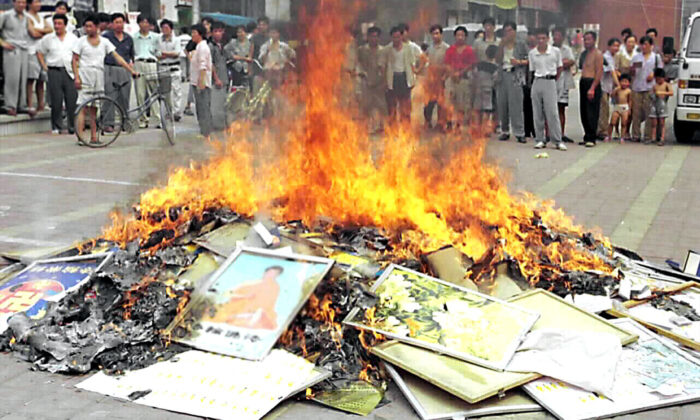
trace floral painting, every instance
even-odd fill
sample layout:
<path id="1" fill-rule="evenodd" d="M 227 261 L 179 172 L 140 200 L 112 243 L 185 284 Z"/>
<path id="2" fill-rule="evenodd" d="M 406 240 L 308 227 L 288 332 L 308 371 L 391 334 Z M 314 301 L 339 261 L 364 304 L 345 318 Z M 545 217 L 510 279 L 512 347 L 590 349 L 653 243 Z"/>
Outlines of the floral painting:
<path id="1" fill-rule="evenodd" d="M 522 339 L 536 321 L 538 315 L 502 301 L 465 289 L 399 266 L 391 265 L 372 289 L 379 297 L 379 303 L 365 311 L 354 310 L 344 323 L 377 332 L 398 340 L 407 342 L 490 367 L 503 368 L 507 364 Z"/>

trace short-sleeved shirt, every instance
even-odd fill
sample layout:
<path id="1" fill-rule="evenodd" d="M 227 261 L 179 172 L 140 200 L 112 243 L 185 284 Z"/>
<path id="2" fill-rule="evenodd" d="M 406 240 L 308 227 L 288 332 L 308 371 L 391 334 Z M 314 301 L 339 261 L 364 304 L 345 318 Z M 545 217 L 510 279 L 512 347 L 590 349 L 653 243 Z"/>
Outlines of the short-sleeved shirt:
<path id="1" fill-rule="evenodd" d="M 368 86 L 375 87 L 381 86 L 385 81 L 383 78 L 383 50 L 381 46 L 377 46 L 376 50 L 367 45 L 363 45 L 358 50 L 358 71 L 366 73 L 366 82 Z"/>
<path id="2" fill-rule="evenodd" d="M 132 62 L 134 59 L 134 47 L 133 38 L 124 31 L 121 41 L 118 39 L 113 31 L 105 31 L 102 36 L 110 41 L 115 47 L 117 53 L 127 62 Z M 110 53 L 105 60 L 105 64 L 113 66 L 117 66 L 119 65 L 114 57 Z"/>
<path id="3" fill-rule="evenodd" d="M 101 70 L 104 70 L 104 65 L 105 57 L 116 50 L 115 46 L 107 39 L 103 37 L 99 37 L 99 43 L 95 46 L 89 43 L 87 36 L 78 39 L 73 48 L 73 53 L 80 56 L 79 67 L 82 68 L 93 68 Z"/>
<path id="4" fill-rule="evenodd" d="M 229 42 L 224 48 L 226 58 L 230 60 L 234 60 L 234 56 L 244 57 L 248 57 L 250 53 L 251 45 L 252 45 L 249 39 L 246 39 L 242 42 L 236 38 L 232 38 Z M 233 65 L 234 71 L 248 73 L 249 67 L 247 62 L 243 60 L 235 60 Z"/>
<path id="5" fill-rule="evenodd" d="M 630 55 L 627 50 L 625 46 L 623 45 L 618 52 L 615 57 L 615 67 L 623 74 L 629 74 L 631 65 L 631 61 L 633 57 L 637 52 L 636 47 Z"/>
<path id="6" fill-rule="evenodd" d="M 447 51 L 451 46 L 444 41 L 437 45 L 433 43 L 430 44 L 427 50 L 428 59 L 431 67 L 440 66 L 444 64 L 445 60 L 445 56 Z"/>
<path id="7" fill-rule="evenodd" d="M 36 50 L 44 55 L 47 67 L 64 67 L 70 76 L 74 78 L 72 67 L 73 48 L 79 39 L 73 34 L 67 31 L 62 41 L 55 32 L 49 34 L 42 38 Z"/>
<path id="8" fill-rule="evenodd" d="M 548 46 L 545 52 L 541 53 L 536 47 L 530 50 L 528 58 L 530 71 L 535 73 L 536 78 L 556 76 L 559 68 L 564 66 L 563 65 L 562 57 L 560 49 L 554 46 Z"/>
<path id="9" fill-rule="evenodd" d="M 20 49 L 27 49 L 30 39 L 28 31 L 28 20 L 25 12 L 20 17 L 13 8 L 0 14 L 0 36 L 3 40 Z"/>
<path id="10" fill-rule="evenodd" d="M 603 65 L 603 75 L 601 79 L 601 87 L 602 91 L 609 94 L 613 91 L 614 87 L 614 83 L 613 72 L 616 70 L 614 62 L 615 62 L 614 58 L 610 52 L 606 51 L 603 55 L 604 62 Z"/>
<path id="11" fill-rule="evenodd" d="M 179 57 L 182 49 L 180 40 L 172 34 L 168 40 L 162 33 L 158 41 L 158 48 L 161 53 L 175 53 L 178 55 L 175 57 L 163 57 L 158 61 L 164 65 L 179 65 L 180 61 Z"/>
<path id="12" fill-rule="evenodd" d="M 634 55 L 631 62 L 634 68 L 637 63 L 641 63 L 641 67 L 637 67 L 632 83 L 632 90 L 635 92 L 647 92 L 651 90 L 655 83 L 654 78 L 650 81 L 647 80 L 648 76 L 653 73 L 656 68 L 663 68 L 663 62 L 656 53 L 651 53 L 647 59 L 641 52 Z"/>
<path id="13" fill-rule="evenodd" d="M 494 37 L 493 41 L 488 41 L 480 38 L 475 40 L 473 46 L 475 52 L 480 63 L 481 62 L 486 62 L 487 60 L 486 51 L 489 46 L 493 45 L 498 47 L 501 41 L 500 38 Z"/>
<path id="14" fill-rule="evenodd" d="M 477 62 L 477 58 L 471 46 L 465 45 L 460 53 L 457 45 L 453 45 L 446 51 L 445 58 L 445 64 L 449 66 L 452 71 L 461 71 L 471 67 Z"/>
<path id="15" fill-rule="evenodd" d="M 261 50 L 263 46 L 267 44 L 270 39 L 270 37 L 266 34 L 261 33 L 257 33 L 252 36 L 250 40 L 253 44 L 254 48 L 253 57 L 255 58 L 259 58 L 261 54 Z M 257 66 L 253 66 L 253 72 L 260 71 L 260 69 L 257 69 Z"/>
<path id="16" fill-rule="evenodd" d="M 557 87 L 558 91 L 569 90 L 574 87 L 573 76 L 570 68 L 563 70 L 557 82 Z M 561 45 L 559 48 L 561 52 L 562 61 L 567 60 L 575 61 L 575 57 L 572 50 L 570 46 L 566 45 Z"/>
<path id="17" fill-rule="evenodd" d="M 196 46 L 190 62 L 190 83 L 195 86 L 198 86 L 202 70 L 206 70 L 204 84 L 207 87 L 211 87 L 212 61 L 211 51 L 206 41 L 202 40 Z"/>
<path id="18" fill-rule="evenodd" d="M 133 37 L 134 41 L 134 52 L 135 60 L 155 60 L 160 55 L 158 45 L 160 35 L 154 32 L 150 32 L 145 36 L 138 31 Z"/>
<path id="19" fill-rule="evenodd" d="M 215 71 L 218 78 L 224 85 L 228 85 L 228 73 L 226 63 L 226 58 L 223 44 L 218 44 L 212 41 L 209 44 L 212 60 L 212 66 Z"/>

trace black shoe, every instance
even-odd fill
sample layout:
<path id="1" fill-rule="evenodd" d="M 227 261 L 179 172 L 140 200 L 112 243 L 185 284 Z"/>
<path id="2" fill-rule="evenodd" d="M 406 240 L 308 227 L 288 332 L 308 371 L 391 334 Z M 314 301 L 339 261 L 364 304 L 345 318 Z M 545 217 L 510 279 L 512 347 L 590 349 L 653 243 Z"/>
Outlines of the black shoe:
<path id="1" fill-rule="evenodd" d="M 71 128 L 69 128 L 68 131 L 68 133 L 72 135 L 75 134 L 75 130 Z"/>
<path id="2" fill-rule="evenodd" d="M 181 116 L 177 115 L 175 116 L 174 117 L 174 121 L 177 122 L 181 121 Z"/>
<path id="3" fill-rule="evenodd" d="M 498 139 L 501 141 L 508 141 L 510 139 L 510 135 L 506 133 L 504 133 L 500 135 Z"/>
<path id="4" fill-rule="evenodd" d="M 527 143 L 527 141 L 524 137 L 520 136 L 516 137 L 518 142 L 521 143 Z"/>
<path id="5" fill-rule="evenodd" d="M 578 145 L 585 145 L 587 141 L 585 140 L 580 140 L 582 141 L 578 142 Z"/>
<path id="6" fill-rule="evenodd" d="M 562 139 L 563 142 L 568 143 L 574 143 L 574 141 L 570 138 L 566 136 L 563 136 Z"/>

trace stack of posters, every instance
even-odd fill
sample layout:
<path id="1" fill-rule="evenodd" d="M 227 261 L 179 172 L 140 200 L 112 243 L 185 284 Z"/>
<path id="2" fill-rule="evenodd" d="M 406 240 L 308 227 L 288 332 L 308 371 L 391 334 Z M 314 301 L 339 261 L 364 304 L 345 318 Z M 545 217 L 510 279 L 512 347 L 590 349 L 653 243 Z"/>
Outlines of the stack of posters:
<path id="1" fill-rule="evenodd" d="M 389 341 L 373 347 L 370 351 L 386 362 L 388 371 L 392 369 L 409 385 L 403 386 L 396 380 L 406 397 L 420 416 L 425 419 L 451 418 L 447 414 L 470 416 L 506 413 L 529 410 L 533 407 L 531 401 L 519 396 L 515 388 L 539 378 L 539 374 L 529 373 L 501 372 L 398 341 Z M 618 337 L 623 345 L 635 342 L 639 336 L 593 314 L 585 311 L 547 291 L 539 289 L 511 298 L 508 302 L 524 310 L 537 311 L 540 316 L 531 331 L 549 328 L 568 329 L 591 333 L 606 333 Z"/>
<path id="2" fill-rule="evenodd" d="M 108 376 L 101 372 L 78 384 L 78 388 L 118 398 L 131 400 L 138 404 L 209 418 L 221 419 L 252 420 L 260 419 L 283 400 L 329 377 L 331 373 L 315 367 L 313 363 L 280 349 L 275 349 L 263 360 L 257 362 L 193 350 L 181 354 L 170 361 L 161 362 L 141 370 L 129 372 L 122 376 Z"/>
<path id="3" fill-rule="evenodd" d="M 166 330 L 174 340 L 199 349 L 251 360 L 262 360 L 268 353 L 333 265 L 333 260 L 316 257 L 241 247 L 228 258 L 194 296 L 188 305 Z"/>
<path id="4" fill-rule="evenodd" d="M 525 310 L 501 300 L 392 264 L 370 289 L 379 296 L 379 303 L 365 312 L 355 308 L 343 322 L 348 325 L 376 332 L 385 336 L 496 370 L 504 370 L 520 343 L 539 317 L 537 313 Z"/>
<path id="5" fill-rule="evenodd" d="M 57 301 L 89 280 L 108 260 L 111 254 L 99 254 L 75 257 L 71 257 L 36 261 L 7 281 L 0 286 L 0 333 L 7 329 L 9 319 L 12 315 L 23 312 L 32 319 L 41 319 L 44 315 L 48 302 Z"/>
<path id="6" fill-rule="evenodd" d="M 504 397 L 495 396 L 476 404 L 470 404 L 434 386 L 418 377 L 389 365 L 385 365 L 387 371 L 422 420 L 449 420 L 457 418 L 469 418 L 489 415 L 541 411 L 542 407 L 521 391 L 508 392 Z"/>
<path id="7" fill-rule="evenodd" d="M 573 420 L 597 419 L 700 400 L 700 366 L 681 350 L 665 343 L 655 334 L 629 318 L 612 321 L 617 325 L 640 337 L 638 342 L 623 348 L 622 357 L 617 367 L 612 400 L 550 378 L 542 378 L 527 384 L 523 388 L 534 399 L 560 419 Z"/>

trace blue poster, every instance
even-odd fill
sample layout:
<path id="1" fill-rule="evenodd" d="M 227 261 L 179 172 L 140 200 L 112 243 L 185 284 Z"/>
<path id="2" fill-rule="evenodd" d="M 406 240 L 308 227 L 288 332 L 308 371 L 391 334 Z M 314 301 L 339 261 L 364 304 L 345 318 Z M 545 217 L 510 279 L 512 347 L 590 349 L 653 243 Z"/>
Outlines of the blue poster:
<path id="1" fill-rule="evenodd" d="M 0 286 L 0 333 L 7 328 L 7 321 L 12 315 L 22 312 L 33 318 L 39 318 L 43 316 L 48 301 L 60 298 L 66 291 L 77 286 L 84 281 L 97 269 L 99 262 L 94 260 L 83 261 L 35 263 L 5 283 Z"/>

